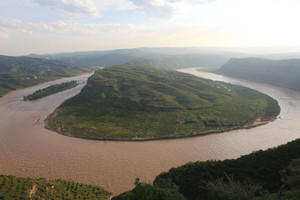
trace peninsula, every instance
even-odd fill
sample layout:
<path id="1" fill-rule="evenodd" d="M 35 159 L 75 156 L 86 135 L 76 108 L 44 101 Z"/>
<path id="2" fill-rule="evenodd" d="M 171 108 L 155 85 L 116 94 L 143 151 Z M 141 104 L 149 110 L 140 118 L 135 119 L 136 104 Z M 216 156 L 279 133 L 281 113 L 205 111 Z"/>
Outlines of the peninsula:
<path id="1" fill-rule="evenodd" d="M 254 90 L 225 83 L 211 81 L 187 74 L 171 70 L 166 70 L 149 66 L 136 64 L 132 65 L 111 66 L 97 71 L 89 78 L 87 84 L 78 95 L 66 101 L 51 114 L 46 120 L 46 127 L 62 134 L 81 138 L 111 140 L 145 140 L 187 137 L 242 128 L 248 128 L 272 120 L 279 114 L 280 110 L 277 102 L 270 97 Z"/>

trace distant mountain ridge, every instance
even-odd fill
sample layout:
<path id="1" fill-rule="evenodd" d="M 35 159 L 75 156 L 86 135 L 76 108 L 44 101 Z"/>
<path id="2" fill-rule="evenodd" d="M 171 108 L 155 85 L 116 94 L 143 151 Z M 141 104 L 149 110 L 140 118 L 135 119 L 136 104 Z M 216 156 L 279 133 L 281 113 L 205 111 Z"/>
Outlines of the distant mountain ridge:
<path id="1" fill-rule="evenodd" d="M 257 51 L 261 53 L 256 53 L 255 49 L 249 49 L 229 48 L 207 47 L 158 47 L 156 48 L 146 47 L 141 48 L 108 50 L 96 51 L 88 51 L 64 53 L 60 53 L 40 55 L 33 54 L 29 55 L 30 57 L 43 58 L 53 60 L 62 60 L 70 63 L 93 66 L 108 66 L 132 63 L 137 64 L 148 64 L 166 68 L 172 68 L 203 67 L 220 67 L 224 64 L 231 58 L 244 58 L 253 57 L 277 60 L 286 59 L 300 59 L 300 52 L 289 52 L 275 53 L 267 49 L 262 54 L 262 51 Z"/>
<path id="2" fill-rule="evenodd" d="M 140 63 L 153 65 L 164 68 L 174 68 L 197 67 L 219 67 L 223 64 L 229 59 L 231 55 L 205 51 L 195 48 L 137 48 L 135 49 L 123 49 L 104 51 L 79 52 L 69 53 L 63 53 L 43 55 L 29 55 L 32 57 L 36 57 L 48 59 L 62 60 L 66 62 L 83 65 L 96 66 L 107 66 L 124 64 L 133 63 Z"/>
<path id="3" fill-rule="evenodd" d="M 274 85 L 288 88 L 296 90 L 300 90 L 300 59 L 275 60 L 271 60 L 260 58 L 232 58 L 218 70 L 215 73 L 233 77 L 255 81 Z"/>

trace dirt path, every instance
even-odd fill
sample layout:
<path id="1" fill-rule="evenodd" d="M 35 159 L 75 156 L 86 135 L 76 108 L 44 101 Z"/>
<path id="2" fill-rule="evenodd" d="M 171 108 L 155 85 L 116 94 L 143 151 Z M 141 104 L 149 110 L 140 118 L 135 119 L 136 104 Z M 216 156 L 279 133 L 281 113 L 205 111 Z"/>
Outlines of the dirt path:
<path id="1" fill-rule="evenodd" d="M 30 189 L 28 193 L 29 197 L 30 200 L 33 199 L 34 196 L 37 190 L 37 185 L 35 182 L 32 187 Z"/>

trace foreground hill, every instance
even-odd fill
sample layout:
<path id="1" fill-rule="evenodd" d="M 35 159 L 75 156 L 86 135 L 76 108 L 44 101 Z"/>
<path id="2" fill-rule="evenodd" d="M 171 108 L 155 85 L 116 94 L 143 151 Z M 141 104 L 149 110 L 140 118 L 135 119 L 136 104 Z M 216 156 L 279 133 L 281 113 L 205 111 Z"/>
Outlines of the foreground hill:
<path id="1" fill-rule="evenodd" d="M 49 116 L 46 122 L 47 127 L 62 134 L 83 138 L 125 140 L 144 140 L 164 138 L 173 138 L 200 135 L 205 133 L 218 132 L 237 128 L 250 127 L 257 123 L 274 119 L 279 113 L 279 106 L 275 100 L 259 92 L 246 88 L 223 83 L 215 82 L 180 72 L 164 70 L 155 67 L 135 65 L 111 66 L 97 71 L 89 79 L 87 84 L 78 95 L 66 101 Z"/>
<path id="2" fill-rule="evenodd" d="M 40 83 L 58 78 L 71 76 L 88 71 L 88 68 L 79 66 L 72 64 L 68 64 L 62 61 L 41 59 L 40 58 L 22 57 L 17 57 L 1 56 L 0 54 L 0 96 L 9 91 L 19 88 L 31 86 Z"/>
<path id="3" fill-rule="evenodd" d="M 284 145 L 264 151 L 260 151 L 235 159 L 220 161 L 192 162 L 177 168 L 173 168 L 168 171 L 158 175 L 152 185 L 136 182 L 136 187 L 132 190 L 113 198 L 113 200 L 171 200 L 176 199 L 180 200 L 184 199 L 189 200 L 272 200 L 276 199 L 287 200 L 300 200 L 300 139 L 294 141 Z"/>
<path id="4" fill-rule="evenodd" d="M 231 59 L 218 70 L 214 73 L 222 74 L 228 76 L 260 82 L 288 88 L 298 90 L 300 90 L 300 59 L 278 60 L 270 60 L 258 58 L 243 58 L 239 59 Z"/>
<path id="5" fill-rule="evenodd" d="M 36 179 L 16 177 L 12 176 L 0 175 L 0 200 L 9 200 L 13 199 L 17 200 L 27 199 L 32 200 L 39 199 L 64 200 L 62 199 L 77 200 L 87 199 L 94 200 L 109 200 L 110 193 L 106 191 L 101 187 L 97 186 L 82 184 L 72 181 L 68 181 L 60 179 L 52 181 L 48 181 L 44 179 Z"/>

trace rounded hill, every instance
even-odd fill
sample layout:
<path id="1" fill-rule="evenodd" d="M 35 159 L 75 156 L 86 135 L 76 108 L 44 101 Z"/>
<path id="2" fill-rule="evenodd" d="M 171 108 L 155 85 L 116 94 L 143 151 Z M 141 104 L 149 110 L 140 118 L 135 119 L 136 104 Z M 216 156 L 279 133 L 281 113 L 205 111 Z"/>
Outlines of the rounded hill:
<path id="1" fill-rule="evenodd" d="M 280 109 L 276 101 L 268 96 L 247 88 L 224 83 L 211 81 L 187 74 L 171 70 L 165 70 L 149 66 L 137 65 L 123 65 L 109 67 L 96 71 L 89 79 L 87 84 L 79 94 L 65 102 L 50 115 L 46 121 L 46 127 L 65 135 L 83 138 L 118 140 L 145 140 L 184 137 L 224 131 L 232 129 L 250 127 L 274 119 L 279 113 Z"/>

